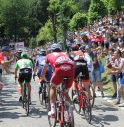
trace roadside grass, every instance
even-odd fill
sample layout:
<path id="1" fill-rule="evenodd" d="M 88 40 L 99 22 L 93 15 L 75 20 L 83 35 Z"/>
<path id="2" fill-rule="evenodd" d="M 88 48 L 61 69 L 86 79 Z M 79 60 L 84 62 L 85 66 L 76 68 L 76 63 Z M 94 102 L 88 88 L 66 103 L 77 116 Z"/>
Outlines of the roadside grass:
<path id="1" fill-rule="evenodd" d="M 109 95 L 107 96 L 112 96 L 114 92 L 113 87 L 112 80 L 111 82 L 110 75 L 109 76 L 106 72 L 107 71 L 109 70 L 105 67 L 105 72 L 103 73 L 102 74 L 102 80 L 104 91 Z M 105 66 L 105 60 L 106 62 L 105 58 L 106 57 L 102 58 L 101 60 L 104 64 Z"/>
<path id="2" fill-rule="evenodd" d="M 113 87 L 113 85 L 109 75 L 105 74 L 107 73 L 105 71 L 102 75 L 102 80 L 104 91 L 104 92 L 108 94 L 108 96 L 112 96 L 114 92 Z"/>

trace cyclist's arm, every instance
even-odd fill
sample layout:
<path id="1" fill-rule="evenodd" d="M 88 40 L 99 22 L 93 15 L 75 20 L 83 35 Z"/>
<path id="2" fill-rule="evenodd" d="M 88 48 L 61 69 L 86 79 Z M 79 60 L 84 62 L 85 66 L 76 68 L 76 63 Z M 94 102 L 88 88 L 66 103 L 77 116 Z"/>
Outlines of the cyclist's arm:
<path id="1" fill-rule="evenodd" d="M 4 64 L 9 64 L 15 61 L 15 56 L 12 54 L 10 54 L 11 59 L 8 61 L 4 62 Z"/>
<path id="2" fill-rule="evenodd" d="M 41 79 L 45 80 L 43 79 L 45 79 L 45 75 L 48 68 L 48 64 L 49 65 L 47 62 L 43 68 L 41 75 Z"/>
<path id="3" fill-rule="evenodd" d="M 19 68 L 18 63 L 17 61 L 15 69 L 15 78 L 17 78 L 17 73 Z"/>

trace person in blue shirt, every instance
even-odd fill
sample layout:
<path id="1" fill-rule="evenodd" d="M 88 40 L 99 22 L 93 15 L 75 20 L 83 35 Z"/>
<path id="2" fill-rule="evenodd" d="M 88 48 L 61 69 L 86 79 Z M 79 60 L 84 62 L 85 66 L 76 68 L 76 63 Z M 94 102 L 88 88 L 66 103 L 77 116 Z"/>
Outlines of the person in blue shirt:
<path id="1" fill-rule="evenodd" d="M 41 49 L 39 55 L 36 56 L 36 61 L 34 70 L 34 74 L 36 77 L 37 75 L 39 79 L 40 79 L 42 71 L 44 67 L 46 58 L 46 51 L 43 49 Z M 46 73 L 46 80 L 49 81 L 50 81 L 52 74 L 52 69 L 51 65 L 49 65 Z M 39 90 L 40 93 L 42 91 L 42 87 L 40 87 Z"/>

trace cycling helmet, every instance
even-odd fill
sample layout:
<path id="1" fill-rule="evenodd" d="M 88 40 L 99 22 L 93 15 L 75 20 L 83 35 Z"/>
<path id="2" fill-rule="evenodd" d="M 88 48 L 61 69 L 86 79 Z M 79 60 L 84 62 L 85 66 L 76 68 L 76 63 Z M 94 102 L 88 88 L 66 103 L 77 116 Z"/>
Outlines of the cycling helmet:
<path id="1" fill-rule="evenodd" d="M 10 50 L 9 46 L 6 46 L 2 48 L 2 52 L 9 52 Z"/>
<path id="2" fill-rule="evenodd" d="M 85 50 L 89 50 L 90 48 L 87 44 L 85 47 Z"/>
<path id="3" fill-rule="evenodd" d="M 27 53 L 23 52 L 21 54 L 21 58 L 25 58 L 28 59 L 29 58 Z"/>
<path id="4" fill-rule="evenodd" d="M 45 49 L 41 49 L 40 51 L 40 55 L 46 55 L 46 53 Z"/>
<path id="5" fill-rule="evenodd" d="M 19 48 L 18 52 L 22 52 L 22 50 L 23 49 Z"/>
<path id="6" fill-rule="evenodd" d="M 82 45 L 82 47 L 81 45 L 79 49 L 83 52 L 85 52 L 85 45 Z"/>
<path id="7" fill-rule="evenodd" d="M 72 45 L 71 49 L 72 47 L 72 51 L 78 51 L 79 50 L 79 46 L 75 44 L 73 45 Z"/>
<path id="8" fill-rule="evenodd" d="M 61 45 L 58 43 L 54 43 L 53 45 L 52 43 L 51 50 L 53 51 L 57 50 L 61 51 L 62 49 Z"/>

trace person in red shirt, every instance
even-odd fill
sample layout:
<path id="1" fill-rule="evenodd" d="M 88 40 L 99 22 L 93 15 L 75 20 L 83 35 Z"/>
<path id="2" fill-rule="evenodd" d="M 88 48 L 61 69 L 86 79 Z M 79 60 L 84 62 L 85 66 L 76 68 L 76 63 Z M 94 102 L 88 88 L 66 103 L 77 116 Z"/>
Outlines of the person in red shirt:
<path id="1" fill-rule="evenodd" d="M 2 52 L 0 54 L 0 61 L 4 70 L 8 73 L 10 74 L 11 73 L 13 74 L 15 72 L 12 72 L 9 70 L 9 65 L 15 61 L 15 57 L 14 54 L 13 54 L 8 46 L 6 46 L 2 48 Z M 9 58 L 9 59 L 8 60 L 8 58 Z"/>
<path id="2" fill-rule="evenodd" d="M 48 112 L 48 115 L 52 116 L 50 115 L 54 116 L 55 112 L 56 93 L 56 87 L 60 85 L 61 82 L 62 84 L 63 79 L 67 77 L 70 78 L 67 82 L 66 86 L 65 95 L 69 102 L 70 101 L 71 103 L 71 100 L 68 94 L 68 91 L 69 89 L 72 85 L 74 78 L 74 63 L 69 57 L 67 54 L 68 53 L 61 52 L 61 45 L 57 43 L 58 44 L 53 44 L 51 47 L 51 48 L 53 52 L 47 55 L 46 58 L 46 63 L 43 69 L 41 76 L 41 80 L 45 80 L 45 76 L 47 68 L 50 63 L 54 71 L 50 81 L 50 98 L 51 110 L 52 111 Z"/>

